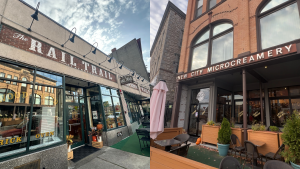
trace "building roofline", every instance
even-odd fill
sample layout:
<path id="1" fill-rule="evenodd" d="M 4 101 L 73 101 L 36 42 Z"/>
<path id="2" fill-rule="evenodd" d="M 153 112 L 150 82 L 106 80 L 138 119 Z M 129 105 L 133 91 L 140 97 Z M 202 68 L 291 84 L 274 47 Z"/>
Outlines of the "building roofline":
<path id="1" fill-rule="evenodd" d="M 158 38 L 160 35 L 164 24 L 167 18 L 168 14 L 171 9 L 179 15 L 185 19 L 186 18 L 186 14 L 182 11 L 175 5 L 170 1 L 169 0 L 165 10 L 164 14 L 160 23 L 160 25 L 155 37 L 155 38 L 150 51 L 150 58 L 151 56 L 151 55 L 158 40 Z"/>

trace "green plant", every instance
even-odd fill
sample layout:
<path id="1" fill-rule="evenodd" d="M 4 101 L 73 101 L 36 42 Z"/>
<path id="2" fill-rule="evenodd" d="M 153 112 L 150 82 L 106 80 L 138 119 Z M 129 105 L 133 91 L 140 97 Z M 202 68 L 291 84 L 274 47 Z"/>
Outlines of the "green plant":
<path id="1" fill-rule="evenodd" d="M 212 121 L 208 121 L 207 124 L 208 125 L 214 125 L 215 123 L 215 122 L 211 120 Z"/>
<path id="2" fill-rule="evenodd" d="M 222 122 L 221 127 L 218 133 L 218 143 L 221 144 L 230 144 L 231 129 L 230 127 L 231 125 L 229 121 L 225 118 L 223 118 Z"/>
<path id="3" fill-rule="evenodd" d="M 235 126 L 235 121 L 234 117 L 231 117 L 230 122 L 232 128 L 236 127 Z"/>
<path id="4" fill-rule="evenodd" d="M 254 131 L 265 131 L 266 129 L 265 124 L 264 126 L 262 122 L 260 123 L 252 124 L 251 130 L 252 129 Z"/>
<path id="5" fill-rule="evenodd" d="M 280 131 L 278 127 L 276 126 L 270 126 L 269 129 L 274 132 L 276 132 Z"/>
<path id="6" fill-rule="evenodd" d="M 300 118 L 299 114 L 296 109 L 289 118 L 288 117 L 284 126 L 283 133 L 281 136 L 282 139 L 284 144 L 290 148 L 287 149 L 280 153 L 286 159 L 284 160 L 288 163 L 289 161 L 299 164 L 300 162 Z"/>

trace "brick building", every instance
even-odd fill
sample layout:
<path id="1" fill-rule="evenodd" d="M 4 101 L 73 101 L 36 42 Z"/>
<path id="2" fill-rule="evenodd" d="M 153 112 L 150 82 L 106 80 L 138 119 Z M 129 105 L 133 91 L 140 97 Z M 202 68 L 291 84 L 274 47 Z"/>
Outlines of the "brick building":
<path id="1" fill-rule="evenodd" d="M 185 15 L 182 11 L 171 2 L 169 1 L 166 8 L 161 22 L 151 49 L 150 54 L 151 59 L 150 64 L 150 83 L 154 86 L 161 80 L 165 80 L 169 90 L 166 97 L 166 103 L 172 104 L 174 99 L 174 89 L 176 82 L 176 74 L 178 71 L 178 66 L 181 47 L 182 38 L 183 32 L 184 27 Z"/>
<path id="2" fill-rule="evenodd" d="M 286 118 L 294 111 L 299 111 L 300 86 L 299 59 L 300 25 L 298 0 L 271 1 L 267 0 L 246 0 L 242 1 L 230 0 L 189 0 L 186 16 L 184 32 L 177 77 L 175 100 L 173 107 L 171 127 L 182 127 L 187 130 L 190 135 L 200 136 L 202 129 L 202 125 L 211 120 L 221 122 L 223 118 L 234 120 L 236 125 L 250 128 L 252 124 L 262 122 L 267 126 L 275 126 L 282 127 Z"/>

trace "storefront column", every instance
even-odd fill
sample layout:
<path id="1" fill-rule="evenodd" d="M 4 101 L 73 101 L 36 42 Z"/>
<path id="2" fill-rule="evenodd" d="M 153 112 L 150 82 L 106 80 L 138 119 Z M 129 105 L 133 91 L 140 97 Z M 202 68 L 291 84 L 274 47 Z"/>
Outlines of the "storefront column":
<path id="1" fill-rule="evenodd" d="M 242 71 L 243 90 L 243 121 L 244 135 L 244 139 L 246 142 L 247 138 L 247 95 L 246 80 L 246 71 L 244 68 Z"/>
<path id="2" fill-rule="evenodd" d="M 174 128 L 178 126 L 178 120 L 179 112 L 180 104 L 181 96 L 182 84 L 177 82 L 176 84 L 174 98 L 172 113 L 170 128 Z"/>
<path id="3" fill-rule="evenodd" d="M 264 122 L 264 116 L 263 107 L 262 94 L 263 93 L 262 88 L 262 82 L 260 82 L 260 103 L 261 107 L 260 105 L 261 109 L 261 122 Z"/>
<path id="4" fill-rule="evenodd" d="M 270 118 L 269 103 L 269 97 L 268 99 L 269 95 L 268 90 L 266 86 L 265 84 L 265 86 L 264 93 L 265 91 L 264 95 L 265 101 L 265 105 L 266 119 L 266 126 L 270 126 Z"/>

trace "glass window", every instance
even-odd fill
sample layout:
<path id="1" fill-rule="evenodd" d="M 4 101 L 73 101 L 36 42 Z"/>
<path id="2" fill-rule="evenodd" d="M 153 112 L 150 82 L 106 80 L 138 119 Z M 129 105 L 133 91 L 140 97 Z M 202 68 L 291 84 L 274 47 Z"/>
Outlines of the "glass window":
<path id="1" fill-rule="evenodd" d="M 35 90 L 39 89 L 38 88 L 38 85 L 35 85 Z"/>
<path id="2" fill-rule="evenodd" d="M 251 90 L 253 91 L 249 91 L 248 96 L 249 99 L 260 99 L 260 90 Z M 262 88 L 262 98 L 264 98 L 264 91 Z"/>
<path id="3" fill-rule="evenodd" d="M 277 99 L 273 100 L 270 100 L 271 113 L 270 114 L 270 125 L 273 126 L 283 127 L 283 126 L 285 123 L 285 121 L 290 114 L 291 113 L 289 105 L 289 99 Z M 292 100 L 295 102 L 298 100 Z M 296 109 L 296 106 L 295 107 Z"/>
<path id="4" fill-rule="evenodd" d="M 224 117 L 228 119 L 230 122 L 230 120 L 232 116 L 231 109 L 232 111 L 231 100 L 232 96 L 231 98 L 232 93 L 223 89 L 218 88 L 217 91 L 217 100 L 216 117 L 216 122 L 222 122 L 222 121 Z"/>
<path id="5" fill-rule="evenodd" d="M 14 76 L 14 80 L 18 80 L 18 77 L 16 76 Z M 17 82 L 12 82 L 13 85 L 17 85 Z"/>
<path id="6" fill-rule="evenodd" d="M 83 90 L 82 88 L 78 88 L 67 86 L 66 87 L 66 102 L 71 102 L 78 103 L 79 101 L 79 97 L 80 99 L 80 103 L 84 103 L 84 98 L 79 96 L 83 96 Z"/>
<path id="7" fill-rule="evenodd" d="M 111 92 L 112 96 L 119 96 L 118 93 L 118 91 L 114 89 L 111 89 Z"/>
<path id="8" fill-rule="evenodd" d="M 248 125 L 259 123 L 261 122 L 261 104 L 260 100 L 251 100 L 253 101 L 248 101 L 248 117 L 249 115 L 247 122 L 248 120 Z M 264 112 L 264 125 L 265 123 L 266 115 Z M 264 111 L 264 99 L 263 101 L 263 113 Z"/>
<path id="9" fill-rule="evenodd" d="M 38 86 L 38 90 L 42 91 L 40 90 L 42 90 L 42 86 Z"/>
<path id="10" fill-rule="evenodd" d="M 269 89 L 269 95 L 270 99 L 272 97 L 281 97 L 288 96 L 288 91 L 286 87 L 280 87 L 282 88 L 277 88 Z"/>
<path id="11" fill-rule="evenodd" d="M 9 75 L 8 73 L 7 77 L 8 79 L 12 79 L 12 75 Z M 10 84 L 12 82 L 10 81 L 6 81 L 6 83 Z"/>
<path id="12" fill-rule="evenodd" d="M 23 84 L 20 86 L 25 87 L 27 86 L 26 83 L 21 83 Z M 24 77 L 23 76 L 22 81 L 26 81 L 28 80 Z"/>
<path id="13" fill-rule="evenodd" d="M 101 86 L 101 93 L 107 95 L 112 95 L 110 93 L 110 89 L 106 87 Z"/>
<path id="14" fill-rule="evenodd" d="M 37 83 L 47 84 L 46 83 L 50 85 L 48 86 L 55 86 L 62 87 L 62 77 L 60 76 L 55 75 L 39 71 L 37 71 L 37 75 L 36 80 L 37 78 Z M 50 90 L 47 91 L 50 92 Z"/>
<path id="15" fill-rule="evenodd" d="M 196 18 L 200 16 L 202 14 L 203 6 L 203 0 L 198 0 L 197 5 L 196 14 Z"/>
<path id="16" fill-rule="evenodd" d="M 208 29 L 197 41 L 195 44 L 197 44 L 204 41 L 209 39 L 209 35 L 210 31 Z"/>
<path id="17" fill-rule="evenodd" d="M 289 1 L 287 0 L 272 0 L 269 2 L 268 3 L 263 9 L 261 12 L 262 13 L 266 11 L 279 5 L 283 3 Z"/>
<path id="18" fill-rule="evenodd" d="M 33 94 L 35 95 L 35 100 L 33 104 L 38 105 L 42 104 L 41 103 L 41 96 L 37 94 Z M 30 105 L 32 100 L 32 95 L 30 95 L 29 102 Z"/>
<path id="19" fill-rule="evenodd" d="M 274 12 L 275 11 L 270 11 L 270 14 L 262 17 L 261 19 L 260 17 L 261 39 L 261 44 L 262 49 L 264 49 L 281 44 L 295 40 L 300 38 L 300 24 L 299 13 L 296 1 L 295 3 L 294 3 L 279 10 Z M 272 1 L 269 3 L 271 3 L 276 1 Z"/>
<path id="20" fill-rule="evenodd" d="M 300 86 L 292 86 L 294 87 L 289 87 L 291 97 L 292 96 L 300 96 Z"/>
<path id="21" fill-rule="evenodd" d="M 46 97 L 45 97 L 44 101 L 44 105 L 53 105 L 54 103 L 54 99 L 52 97 L 48 96 Z"/>
<path id="22" fill-rule="evenodd" d="M 0 73 L 0 77 L 5 78 L 5 73 Z M 0 80 L 0 82 L 4 82 L 4 80 Z"/>
<path id="23" fill-rule="evenodd" d="M 216 0 L 209 0 L 209 9 L 213 8 L 216 4 Z"/>
<path id="24" fill-rule="evenodd" d="M 54 93 L 54 88 L 51 88 L 51 93 Z"/>
<path id="25" fill-rule="evenodd" d="M 236 101 L 234 102 L 235 104 L 234 113 L 235 123 L 239 124 L 243 124 L 243 101 Z"/>
<path id="26" fill-rule="evenodd" d="M 213 64 L 227 60 L 233 58 L 233 32 L 231 32 L 218 38 L 213 40 L 212 45 L 212 51 L 211 64 Z"/>
<path id="27" fill-rule="evenodd" d="M 0 102 L 9 102 L 13 103 L 15 98 L 15 92 L 9 89 L 0 89 Z"/>
<path id="28" fill-rule="evenodd" d="M 47 92 L 47 88 L 48 89 L 45 85 L 44 90 L 45 88 L 45 92 Z"/>
<path id="29" fill-rule="evenodd" d="M 114 106 L 115 113 L 117 120 L 118 127 L 119 126 L 123 126 L 125 125 L 125 121 L 122 111 L 120 100 L 120 98 L 116 97 L 112 97 Z"/>
<path id="30" fill-rule="evenodd" d="M 103 101 L 104 112 L 106 119 L 107 129 L 117 128 L 115 127 L 117 127 L 115 121 L 114 109 L 112 103 L 111 96 L 107 96 L 103 95 L 102 97 Z"/>
<path id="31" fill-rule="evenodd" d="M 235 100 L 239 99 L 243 99 L 243 92 L 234 92 L 234 98 Z"/>
<path id="32" fill-rule="evenodd" d="M 193 50 L 193 54 L 191 70 L 193 70 L 204 67 L 207 65 L 208 51 L 208 43 L 206 43 L 202 45 L 194 48 Z"/>
<path id="33" fill-rule="evenodd" d="M 225 31 L 233 27 L 232 24 L 226 23 L 222 24 L 221 24 L 214 27 L 213 32 L 213 36 Z"/>

